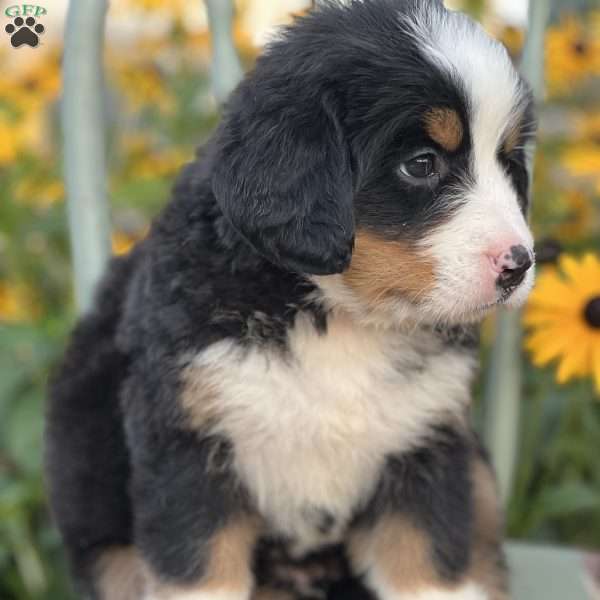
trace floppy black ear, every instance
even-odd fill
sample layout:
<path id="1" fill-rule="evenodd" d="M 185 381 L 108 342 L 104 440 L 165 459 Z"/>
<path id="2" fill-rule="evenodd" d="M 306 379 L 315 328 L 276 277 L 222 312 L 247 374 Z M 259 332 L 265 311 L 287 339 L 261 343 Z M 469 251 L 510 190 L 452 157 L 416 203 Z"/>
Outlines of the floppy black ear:
<path id="1" fill-rule="evenodd" d="M 354 239 L 352 176 L 347 146 L 333 106 L 333 102 L 324 97 L 310 97 L 305 90 L 290 90 L 286 84 L 278 89 L 247 80 L 237 89 L 216 139 L 217 146 L 212 181 L 214 194 L 224 214 L 236 230 L 258 251 L 269 260 L 287 269 L 311 274 L 329 274 L 343 271 L 349 265 Z"/>

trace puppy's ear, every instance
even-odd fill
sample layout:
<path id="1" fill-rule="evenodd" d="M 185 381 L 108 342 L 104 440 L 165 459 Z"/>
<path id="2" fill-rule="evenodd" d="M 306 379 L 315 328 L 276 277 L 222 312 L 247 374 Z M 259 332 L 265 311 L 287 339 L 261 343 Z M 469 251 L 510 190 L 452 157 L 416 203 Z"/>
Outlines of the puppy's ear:
<path id="1" fill-rule="evenodd" d="M 349 264 L 354 241 L 354 228 L 352 178 L 349 153 L 332 101 L 322 97 L 310 97 L 305 90 L 275 89 L 247 80 L 237 89 L 216 139 L 217 143 L 212 182 L 214 194 L 225 216 L 237 231 L 260 253 L 272 262 L 293 271 L 315 274 L 331 274 L 343 271 Z"/>

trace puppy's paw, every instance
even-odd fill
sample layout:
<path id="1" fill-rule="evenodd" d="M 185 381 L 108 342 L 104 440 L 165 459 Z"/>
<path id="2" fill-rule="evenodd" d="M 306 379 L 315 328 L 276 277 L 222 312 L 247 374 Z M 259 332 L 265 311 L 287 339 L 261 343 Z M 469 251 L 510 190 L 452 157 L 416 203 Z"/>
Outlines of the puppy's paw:
<path id="1" fill-rule="evenodd" d="M 178 591 L 172 590 L 160 592 L 151 592 L 145 596 L 143 600 L 250 600 L 249 592 L 245 591 L 240 591 L 221 589 L 206 589 L 204 590 L 182 590 Z"/>
<path id="2" fill-rule="evenodd" d="M 434 588 L 417 591 L 411 593 L 403 592 L 398 594 L 394 592 L 387 594 L 385 593 L 380 596 L 381 600 L 496 600 L 491 596 L 481 587 L 473 583 L 469 583 L 453 588 Z"/>

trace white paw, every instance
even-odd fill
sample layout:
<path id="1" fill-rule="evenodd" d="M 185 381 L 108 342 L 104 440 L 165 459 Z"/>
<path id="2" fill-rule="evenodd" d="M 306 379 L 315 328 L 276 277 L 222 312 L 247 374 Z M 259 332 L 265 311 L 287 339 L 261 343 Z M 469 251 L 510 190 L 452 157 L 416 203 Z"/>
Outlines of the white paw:
<path id="1" fill-rule="evenodd" d="M 414 593 L 399 594 L 392 597 L 390 595 L 390 600 L 419 600 L 489 600 L 489 595 L 479 586 L 473 583 L 470 583 L 454 589 L 434 589 L 424 590 Z"/>
<path id="2" fill-rule="evenodd" d="M 144 600 L 249 600 L 249 593 L 246 591 L 222 590 L 199 590 L 177 591 L 171 591 L 164 593 L 159 593 L 153 592 L 145 596 Z"/>
<path id="3" fill-rule="evenodd" d="M 472 582 L 453 588 L 446 588 L 438 587 L 424 588 L 417 591 L 398 591 L 375 577 L 370 577 L 370 584 L 382 600 L 490 600 L 489 594 L 480 586 Z"/>

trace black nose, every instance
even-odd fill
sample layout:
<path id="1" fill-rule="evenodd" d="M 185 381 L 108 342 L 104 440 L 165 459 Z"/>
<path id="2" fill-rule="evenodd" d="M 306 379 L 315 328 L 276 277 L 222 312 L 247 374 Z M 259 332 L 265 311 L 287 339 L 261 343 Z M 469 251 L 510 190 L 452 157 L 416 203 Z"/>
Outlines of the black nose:
<path id="1" fill-rule="evenodd" d="M 511 246 L 511 259 L 508 264 L 499 276 L 497 280 L 497 285 L 504 290 L 509 290 L 519 285 L 523 280 L 527 271 L 533 264 L 532 258 L 528 250 L 522 245 Z"/>

